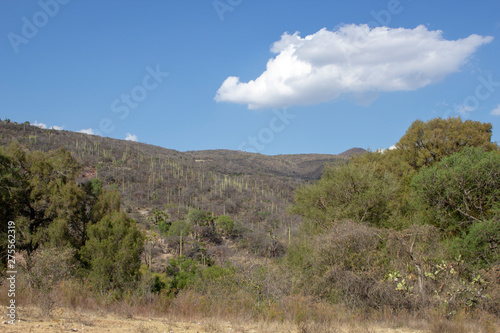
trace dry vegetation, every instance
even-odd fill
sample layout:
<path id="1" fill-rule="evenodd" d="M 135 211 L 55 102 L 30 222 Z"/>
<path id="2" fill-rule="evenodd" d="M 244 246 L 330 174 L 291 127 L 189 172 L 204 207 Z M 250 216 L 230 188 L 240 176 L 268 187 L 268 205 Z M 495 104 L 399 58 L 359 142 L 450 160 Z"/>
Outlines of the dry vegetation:
<path id="1" fill-rule="evenodd" d="M 452 321 L 437 319 L 430 321 L 416 320 L 403 316 L 396 318 L 386 314 L 386 318 L 369 318 L 337 309 L 330 319 L 322 321 L 307 321 L 297 322 L 286 320 L 282 321 L 259 319 L 253 320 L 243 317 L 200 317 L 199 314 L 188 313 L 181 314 L 173 312 L 161 315 L 148 313 L 143 309 L 136 309 L 133 314 L 126 310 L 75 310 L 64 308 L 55 308 L 53 317 L 44 317 L 37 308 L 27 307 L 19 310 L 21 320 L 14 325 L 0 324 L 0 330 L 7 332 L 97 332 L 121 332 L 141 333 L 158 332 L 192 333 L 227 332 L 256 333 L 275 333 L 282 332 L 305 333 L 411 333 L 423 332 L 436 333 L 495 332 L 495 323 L 488 320 L 470 322 L 465 318 L 457 319 Z M 2 306 L 0 311 L 5 312 Z"/>
<path id="2" fill-rule="evenodd" d="M 410 195 L 411 181 L 420 170 L 401 163 L 396 155 L 371 153 L 349 160 L 350 155 L 360 150 L 351 150 L 342 155 L 313 155 L 269 156 L 222 150 L 183 153 L 154 146 L 63 131 L 48 130 L 4 121 L 0 123 L 0 146 L 6 147 L 14 138 L 23 149 L 12 148 L 16 157 L 26 152 L 26 173 L 43 174 L 47 181 L 28 183 L 41 197 L 31 204 L 42 230 L 21 239 L 18 249 L 17 305 L 21 320 L 16 327 L 0 325 L 7 332 L 56 332 L 60 331 L 101 332 L 496 332 L 499 326 L 500 288 L 500 265 L 495 231 L 498 225 L 496 209 L 484 209 L 488 216 L 475 228 L 458 230 L 435 225 L 439 219 L 453 226 L 456 221 L 440 217 Z M 477 262 L 466 261 L 458 255 L 457 245 L 468 249 L 464 256 L 477 256 Z M 77 175 L 66 184 L 59 178 L 65 167 Z M 0 305 L 8 304 L 6 283 L 0 287 Z M 47 152 L 63 146 L 70 154 Z M 4 205 L 1 212 L 6 214 L 17 208 Z M 323 172 L 324 162 L 330 162 L 320 181 L 314 182 Z M 29 220 L 20 218 L 18 225 L 28 224 Z M 456 225 L 473 225 L 459 219 Z M 0 177 L 0 185 L 12 179 Z"/>

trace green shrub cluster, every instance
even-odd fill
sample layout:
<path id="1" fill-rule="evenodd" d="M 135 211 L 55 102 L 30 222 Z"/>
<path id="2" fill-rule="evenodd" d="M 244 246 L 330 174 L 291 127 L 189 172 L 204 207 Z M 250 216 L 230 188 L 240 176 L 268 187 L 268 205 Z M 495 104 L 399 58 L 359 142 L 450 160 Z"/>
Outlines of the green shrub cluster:
<path id="1" fill-rule="evenodd" d="M 5 234 L 7 221 L 12 220 L 16 225 L 16 248 L 26 254 L 27 274 L 34 279 L 34 285 L 44 289 L 49 288 L 38 282 L 44 274 L 51 275 L 51 268 L 46 263 L 46 253 L 71 253 L 71 260 L 65 259 L 53 265 L 69 276 L 74 276 L 91 285 L 96 292 L 103 292 L 113 290 L 125 290 L 134 287 L 139 278 L 140 255 L 143 249 L 144 238 L 133 220 L 120 210 L 120 195 L 115 191 L 103 189 L 100 181 L 96 179 L 84 182 L 77 182 L 81 169 L 80 165 L 66 149 L 60 149 L 46 153 L 40 152 L 27 152 L 16 143 L 0 151 L 0 208 L 5 218 L 1 223 L 0 233 Z M 2 236 L 0 245 L 1 265 L 5 268 L 6 256 L 6 237 Z M 45 281 L 50 284 L 50 280 Z"/>
<path id="2" fill-rule="evenodd" d="M 288 252 L 286 262 L 295 278 L 297 292 L 306 290 L 310 293 L 357 307 L 380 308 L 384 306 L 409 310 L 423 309 L 430 305 L 443 306 L 449 311 L 479 308 L 496 308 L 500 301 L 490 296 L 498 293 L 495 279 L 489 279 L 500 266 L 499 236 L 500 232 L 500 152 L 498 146 L 491 142 L 491 125 L 456 118 L 415 121 L 393 150 L 371 152 L 355 157 L 346 165 L 327 166 L 320 181 L 298 189 L 293 211 L 305 218 L 307 222 L 302 229 L 303 237 L 292 245 Z"/>

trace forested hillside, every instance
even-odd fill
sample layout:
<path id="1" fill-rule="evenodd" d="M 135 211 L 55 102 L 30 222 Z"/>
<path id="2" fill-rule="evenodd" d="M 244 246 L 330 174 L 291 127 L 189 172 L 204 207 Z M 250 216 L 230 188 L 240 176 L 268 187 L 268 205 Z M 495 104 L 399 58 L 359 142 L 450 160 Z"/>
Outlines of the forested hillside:
<path id="1" fill-rule="evenodd" d="M 251 317 L 272 321 L 292 321 L 304 331 L 314 331 L 311 323 L 329 326 L 341 311 L 378 319 L 390 315 L 433 321 L 450 320 L 449 327 L 456 329 L 460 324 L 455 318 L 468 318 L 475 321 L 479 330 L 490 331 L 500 314 L 500 152 L 497 144 L 491 142 L 492 124 L 450 118 L 414 122 L 392 150 L 373 152 L 353 149 L 339 155 L 289 155 L 269 156 L 226 150 L 181 152 L 148 145 L 64 131 L 44 130 L 26 124 L 0 123 L 0 208 L 2 217 L 0 233 L 6 234 L 9 220 L 15 221 L 22 301 L 36 303 L 50 316 L 55 305 L 77 308 L 86 306 L 133 310 L 141 307 L 159 314 L 171 312 L 193 316 Z M 1 236 L 2 272 L 6 263 L 7 237 Z"/>

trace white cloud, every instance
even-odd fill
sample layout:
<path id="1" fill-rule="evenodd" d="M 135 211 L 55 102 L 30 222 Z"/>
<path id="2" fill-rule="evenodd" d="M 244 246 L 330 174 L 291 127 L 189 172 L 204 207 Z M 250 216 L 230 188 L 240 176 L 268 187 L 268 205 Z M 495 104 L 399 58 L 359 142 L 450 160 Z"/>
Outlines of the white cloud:
<path id="1" fill-rule="evenodd" d="M 383 153 L 384 153 L 389 150 L 393 150 L 396 149 L 396 145 L 394 145 L 390 146 L 390 147 L 386 149 L 380 148 L 376 150 L 376 152 Z"/>
<path id="2" fill-rule="evenodd" d="M 125 139 L 127 141 L 131 141 L 138 142 L 138 139 L 137 135 L 132 135 L 131 133 L 127 133 L 127 135 Z"/>
<path id="3" fill-rule="evenodd" d="M 460 105 L 455 105 L 455 112 L 459 114 L 464 117 L 470 115 L 468 114 L 476 110 L 476 108 L 465 104 L 458 104 Z"/>
<path id="4" fill-rule="evenodd" d="M 76 132 L 90 135 L 95 135 L 94 130 L 93 132 L 92 128 L 87 128 L 89 129 L 82 129 Z"/>
<path id="5" fill-rule="evenodd" d="M 40 123 L 36 121 L 30 125 L 43 129 L 48 129 L 46 128 L 57 130 L 63 130 L 64 128 L 64 126 L 58 126 L 56 125 L 49 127 L 44 123 Z"/>
<path id="6" fill-rule="evenodd" d="M 37 127 L 38 127 L 42 129 L 47 129 L 47 125 L 44 123 L 40 123 L 36 121 L 32 124 L 30 125 Z"/>
<path id="7" fill-rule="evenodd" d="M 458 71 L 479 46 L 490 42 L 494 38 L 475 35 L 453 41 L 444 39 L 440 30 L 432 31 L 421 25 L 413 29 L 379 27 L 371 29 L 366 25 L 345 25 L 332 32 L 324 28 L 313 34 L 302 38 L 297 31 L 292 35 L 285 33 L 270 49 L 276 56 L 268 61 L 266 70 L 257 78 L 248 82 L 240 82 L 239 77 L 231 76 L 226 79 L 218 90 L 214 99 L 218 102 L 229 102 L 247 104 L 250 109 L 281 107 L 314 104 L 333 100 L 343 96 L 349 96 L 364 104 L 368 104 L 374 100 L 379 92 L 415 90 L 444 79 L 448 74 Z"/>
<path id="8" fill-rule="evenodd" d="M 500 103 L 495 109 L 491 111 L 491 115 L 500 116 Z"/>

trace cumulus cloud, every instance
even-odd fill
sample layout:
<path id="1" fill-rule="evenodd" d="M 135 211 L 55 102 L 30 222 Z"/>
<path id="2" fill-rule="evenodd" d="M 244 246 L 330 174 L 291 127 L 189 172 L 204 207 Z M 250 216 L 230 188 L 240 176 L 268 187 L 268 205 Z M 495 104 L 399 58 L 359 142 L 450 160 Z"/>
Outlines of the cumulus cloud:
<path id="1" fill-rule="evenodd" d="M 444 79 L 449 74 L 457 71 L 481 45 L 491 42 L 493 37 L 485 37 L 473 34 L 464 39 L 446 40 L 440 30 L 432 31 L 421 25 L 413 29 L 380 27 L 372 28 L 366 25 L 344 25 L 333 31 L 324 28 L 311 35 L 302 38 L 297 31 L 292 35 L 285 33 L 270 49 L 276 56 L 268 61 L 266 69 L 257 79 L 242 83 L 238 77 L 230 76 L 222 84 L 218 90 L 214 99 L 218 102 L 229 102 L 247 104 L 250 109 L 281 107 L 315 104 L 336 99 L 342 96 L 349 96 L 364 104 L 369 104 L 382 92 L 415 90 Z"/>
<path id="2" fill-rule="evenodd" d="M 500 116 L 500 103 L 495 109 L 491 111 L 491 115 Z"/>
<path id="3" fill-rule="evenodd" d="M 89 129 L 82 129 L 76 132 L 90 135 L 95 135 L 95 133 L 92 128 L 87 128 Z"/>
<path id="4" fill-rule="evenodd" d="M 137 135 L 132 135 L 131 133 L 127 133 L 127 135 L 125 139 L 127 141 L 131 141 L 138 142 L 138 139 Z"/>
<path id="5" fill-rule="evenodd" d="M 43 129 L 47 129 L 47 125 L 44 123 L 40 123 L 36 121 L 32 124 L 30 125 Z"/>
<path id="6" fill-rule="evenodd" d="M 46 128 L 57 130 L 63 130 L 64 128 L 64 126 L 58 126 L 56 125 L 49 127 L 44 123 L 40 123 L 36 121 L 30 125 L 43 129 L 48 129 Z"/>
<path id="7" fill-rule="evenodd" d="M 386 149 L 380 148 L 376 150 L 377 152 L 384 153 L 387 151 L 396 149 L 396 145 L 394 145 L 390 146 L 390 147 Z"/>

